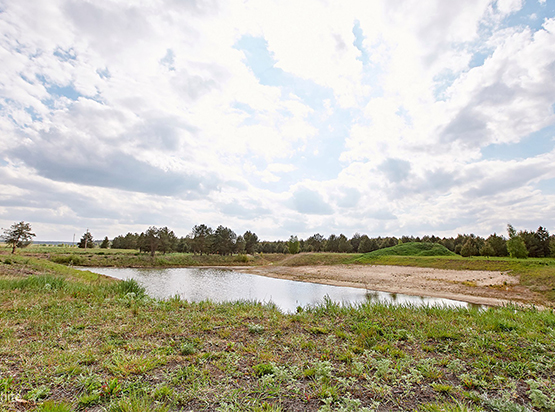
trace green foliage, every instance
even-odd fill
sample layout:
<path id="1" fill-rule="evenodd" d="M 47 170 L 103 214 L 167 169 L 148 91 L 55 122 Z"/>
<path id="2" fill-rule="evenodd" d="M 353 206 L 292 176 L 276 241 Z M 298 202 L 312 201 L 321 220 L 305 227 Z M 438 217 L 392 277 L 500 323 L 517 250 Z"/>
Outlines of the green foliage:
<path id="1" fill-rule="evenodd" d="M 243 238 L 245 242 L 245 250 L 247 254 L 254 254 L 259 243 L 259 240 L 257 235 L 256 234 L 249 231 L 246 231 L 243 236 Z"/>
<path id="2" fill-rule="evenodd" d="M 528 395 L 534 406 L 541 410 L 546 411 L 555 411 L 555 396 L 551 395 L 552 391 L 549 395 L 545 393 L 549 392 L 551 388 L 549 386 L 548 382 L 540 382 L 530 379 L 526 381 L 530 388 L 528 392 Z"/>
<path id="3" fill-rule="evenodd" d="M 38 387 L 33 389 L 25 394 L 24 398 L 31 401 L 37 401 L 46 398 L 50 395 L 50 389 L 46 386 L 42 385 Z"/>
<path id="4" fill-rule="evenodd" d="M 115 286 L 115 289 L 119 295 L 123 297 L 133 293 L 134 298 L 140 299 L 144 297 L 146 293 L 146 289 L 141 285 L 134 279 L 128 279 L 117 282 Z"/>
<path id="5" fill-rule="evenodd" d="M 478 246 L 477 248 L 476 243 L 473 238 L 469 237 L 465 242 L 462 247 L 460 252 L 461 256 L 466 257 L 475 256 L 479 255 Z"/>
<path id="6" fill-rule="evenodd" d="M 431 403 L 423 405 L 417 410 L 420 412 L 477 412 L 482 410 L 480 409 L 475 409 L 468 406 L 459 402 L 455 403 Z"/>
<path id="7" fill-rule="evenodd" d="M 73 410 L 71 406 L 71 404 L 65 402 L 45 401 L 38 407 L 37 412 L 72 412 Z"/>
<path id="8" fill-rule="evenodd" d="M 297 237 L 298 236 L 295 236 L 291 235 L 288 242 L 287 241 L 288 250 L 290 254 L 296 254 L 300 252 L 300 243 Z"/>
<path id="9" fill-rule="evenodd" d="M 78 244 L 78 247 L 84 249 L 90 248 L 91 249 L 95 247 L 95 243 L 92 234 L 91 234 L 88 229 L 83 235 L 80 240 Z"/>
<path id="10" fill-rule="evenodd" d="M 248 328 L 249 333 L 254 334 L 259 334 L 264 332 L 265 330 L 264 326 L 259 324 L 250 324 L 249 323 Z"/>
<path id="11" fill-rule="evenodd" d="M 505 399 L 495 398 L 482 397 L 482 401 L 489 411 L 490 410 L 496 412 L 532 412 L 532 410 L 524 406 L 515 403 Z"/>
<path id="12" fill-rule="evenodd" d="M 12 224 L 9 229 L 3 229 L 3 233 L 0 239 L 4 240 L 8 246 L 12 247 L 12 253 L 15 253 L 16 248 L 22 248 L 26 247 L 32 243 L 32 237 L 37 236 L 31 232 L 31 228 L 30 224 L 23 221 Z"/>
<path id="13" fill-rule="evenodd" d="M 247 255 L 241 254 L 240 254 L 236 256 L 235 261 L 237 262 L 244 263 L 248 263 L 249 259 Z"/>
<path id="14" fill-rule="evenodd" d="M 153 412 L 166 412 L 170 410 L 169 406 L 153 402 L 150 398 L 145 395 L 133 394 L 131 397 L 124 399 L 119 400 L 112 404 L 108 409 L 109 412 L 146 412 L 144 411 Z"/>
<path id="15" fill-rule="evenodd" d="M 235 251 L 235 247 L 237 236 L 230 228 L 220 225 L 216 230 L 212 236 L 211 242 L 211 246 L 212 252 L 221 255 L 231 255 Z"/>
<path id="16" fill-rule="evenodd" d="M 185 356 L 194 354 L 197 351 L 196 346 L 194 342 L 187 342 L 189 341 L 182 343 L 180 349 L 180 353 Z"/>
<path id="17" fill-rule="evenodd" d="M 507 242 L 507 249 L 511 258 L 516 258 L 520 259 L 527 258 L 528 252 L 525 244 L 523 240 L 520 236 L 512 236 Z"/>
<path id="18" fill-rule="evenodd" d="M 107 236 L 106 236 L 100 245 L 100 248 L 105 249 L 110 247 L 110 242 Z"/>
<path id="19" fill-rule="evenodd" d="M 254 366 L 253 367 L 254 372 L 256 376 L 270 375 L 274 373 L 274 366 L 270 364 L 265 363 L 261 363 Z"/>
<path id="20" fill-rule="evenodd" d="M 50 257 L 51 261 L 56 263 L 63 264 L 78 266 L 82 264 L 83 260 L 80 256 L 72 254 L 70 255 L 54 255 Z"/>
<path id="21" fill-rule="evenodd" d="M 383 249 L 376 250 L 365 255 L 367 257 L 374 257 L 391 255 L 396 256 L 455 256 L 455 254 L 442 245 L 435 243 L 428 243 L 410 242 Z"/>
<path id="22" fill-rule="evenodd" d="M 487 242 L 486 243 L 480 250 L 480 255 L 483 256 L 487 257 L 496 256 L 496 253 L 491 243 Z"/>

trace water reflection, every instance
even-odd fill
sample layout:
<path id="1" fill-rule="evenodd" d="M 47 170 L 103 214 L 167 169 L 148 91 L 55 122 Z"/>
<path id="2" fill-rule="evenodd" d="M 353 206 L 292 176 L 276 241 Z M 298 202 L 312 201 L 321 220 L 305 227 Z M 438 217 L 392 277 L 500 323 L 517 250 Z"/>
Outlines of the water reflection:
<path id="1" fill-rule="evenodd" d="M 341 287 L 271 278 L 229 270 L 208 268 L 139 269 L 133 268 L 85 268 L 90 271 L 120 279 L 135 279 L 146 288 L 148 295 L 164 299 L 177 295 L 189 301 L 197 301 L 210 300 L 216 302 L 249 300 L 267 303 L 272 302 L 284 312 L 295 312 L 298 306 L 305 307 L 323 302 L 326 295 L 331 301 L 343 304 L 354 304 L 368 302 L 382 302 L 400 305 L 411 305 L 416 306 L 431 305 L 458 307 L 475 307 L 467 303 L 448 299 L 422 297 L 345 287 Z"/>

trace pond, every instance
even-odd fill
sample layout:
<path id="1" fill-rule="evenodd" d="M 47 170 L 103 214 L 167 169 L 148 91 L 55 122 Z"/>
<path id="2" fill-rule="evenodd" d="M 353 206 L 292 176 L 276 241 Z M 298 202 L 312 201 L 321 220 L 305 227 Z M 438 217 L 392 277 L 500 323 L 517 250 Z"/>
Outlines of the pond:
<path id="1" fill-rule="evenodd" d="M 425 306 L 476 307 L 466 302 L 446 299 L 405 295 L 347 287 L 342 287 L 272 278 L 225 269 L 207 268 L 185 268 L 151 269 L 94 267 L 82 269 L 120 279 L 134 279 L 144 286 L 150 296 L 164 299 L 177 295 L 189 301 L 198 301 L 209 300 L 215 302 L 247 300 L 266 303 L 271 302 L 284 312 L 295 312 L 298 306 L 305 307 L 322 303 L 326 297 L 341 304 L 356 304 L 372 301 L 404 305 Z"/>

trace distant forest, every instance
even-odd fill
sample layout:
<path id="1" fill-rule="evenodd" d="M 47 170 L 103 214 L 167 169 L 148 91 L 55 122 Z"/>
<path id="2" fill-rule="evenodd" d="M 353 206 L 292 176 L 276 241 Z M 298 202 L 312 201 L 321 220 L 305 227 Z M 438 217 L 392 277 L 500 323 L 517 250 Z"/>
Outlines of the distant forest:
<path id="1" fill-rule="evenodd" d="M 433 235 L 420 237 L 409 236 L 395 237 L 370 237 L 365 234 L 355 233 L 350 239 L 342 234 L 337 235 L 333 234 L 327 238 L 317 233 L 304 240 L 292 235 L 287 241 L 261 241 L 255 233 L 248 231 L 238 236 L 232 229 L 219 225 L 215 230 L 205 224 L 194 226 L 190 234 L 185 237 L 178 238 L 173 231 L 165 227 L 161 228 L 151 227 L 144 232 L 117 236 L 110 242 L 107 236 L 102 242 L 94 241 L 88 230 L 79 241 L 79 247 L 95 247 L 121 249 L 136 249 L 150 254 L 176 252 L 201 254 L 218 254 L 222 255 L 237 254 L 272 253 L 324 252 L 347 253 L 365 253 L 410 242 L 421 242 L 441 244 L 450 251 L 465 257 L 474 256 L 555 257 L 555 237 L 541 226 L 535 231 L 522 230 L 517 232 L 512 226 L 508 224 L 508 238 L 495 233 L 486 238 L 470 234 L 460 234 L 455 237 L 438 237 Z"/>

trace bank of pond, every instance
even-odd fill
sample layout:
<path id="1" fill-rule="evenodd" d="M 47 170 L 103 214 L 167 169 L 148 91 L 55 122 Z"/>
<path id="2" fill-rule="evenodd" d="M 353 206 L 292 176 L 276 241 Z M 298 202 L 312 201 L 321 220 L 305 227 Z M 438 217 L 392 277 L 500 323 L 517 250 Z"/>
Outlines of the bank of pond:
<path id="1" fill-rule="evenodd" d="M 144 286 L 148 294 L 153 297 L 164 299 L 176 296 L 189 301 L 198 301 L 209 300 L 215 302 L 250 301 L 275 304 L 280 310 L 289 313 L 311 306 L 321 304 L 325 299 L 344 305 L 354 305 L 367 302 L 373 302 L 396 305 L 462 307 L 484 308 L 482 306 L 449 299 L 399 294 L 357 288 L 328 285 L 280 279 L 250 274 L 235 270 L 216 268 L 180 268 L 158 269 L 89 267 L 85 270 L 119 279 L 134 279 Z"/>

